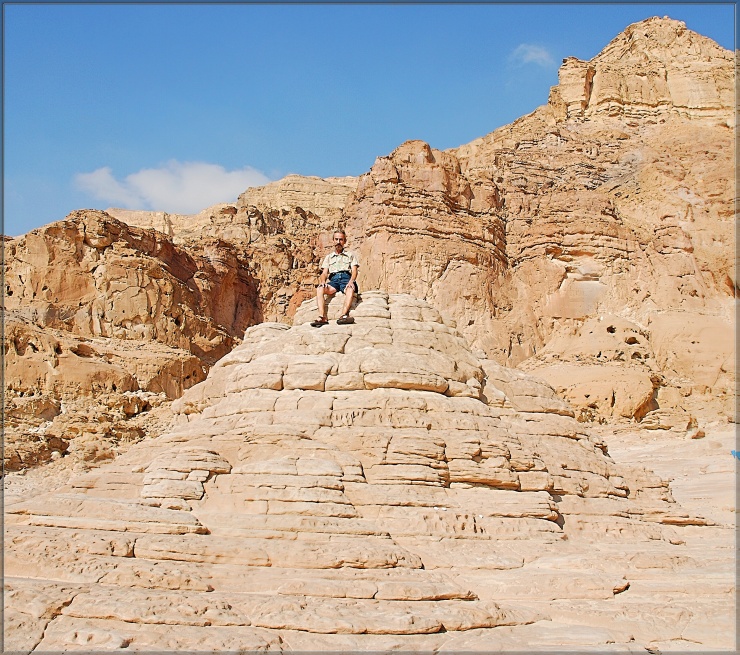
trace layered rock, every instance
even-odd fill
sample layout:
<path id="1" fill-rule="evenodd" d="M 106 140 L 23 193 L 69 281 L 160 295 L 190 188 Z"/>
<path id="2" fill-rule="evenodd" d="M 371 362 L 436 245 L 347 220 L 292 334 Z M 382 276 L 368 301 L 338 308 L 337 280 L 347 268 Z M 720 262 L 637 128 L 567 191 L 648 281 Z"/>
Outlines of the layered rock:
<path id="1" fill-rule="evenodd" d="M 255 285 L 237 251 L 225 242 L 204 240 L 196 251 L 179 248 L 158 231 L 132 228 L 102 212 L 81 209 L 64 220 L 5 243 L 8 265 L 5 278 L 6 309 L 41 326 L 65 330 L 80 336 L 151 340 L 191 351 L 211 363 L 228 352 L 247 326 L 261 319 L 255 300 Z"/>
<path id="2" fill-rule="evenodd" d="M 456 320 L 464 336 L 497 361 L 515 365 L 536 355 L 528 370 L 543 366 L 541 354 L 552 354 L 559 334 L 587 334 L 586 323 L 613 315 L 629 322 L 646 337 L 656 367 L 637 366 L 641 378 L 653 379 L 652 387 L 679 389 L 681 393 L 725 398 L 712 409 L 734 419 L 729 400 L 734 390 L 733 320 L 736 289 L 734 275 L 732 161 L 734 127 L 732 86 L 734 55 L 669 19 L 652 19 L 633 25 L 591 62 L 582 62 L 583 79 L 573 80 L 574 61 L 566 60 L 547 106 L 461 148 L 440 152 L 419 141 L 404 144 L 361 177 L 355 197 L 345 210 L 349 231 L 361 242 L 361 287 L 379 284 L 395 292 L 410 291 L 429 299 Z M 579 110 L 569 96 L 589 86 L 591 95 Z M 640 419 L 643 403 L 637 402 L 628 416 Z M 650 86 L 662 77 L 669 80 L 659 93 Z M 634 378 L 631 362 L 618 377 Z M 610 408 L 593 415 L 602 418 L 614 415 Z M 619 88 L 618 98 L 607 90 Z"/>
<path id="3" fill-rule="evenodd" d="M 158 229 L 171 236 L 174 242 L 188 248 L 196 246 L 204 236 L 234 244 L 245 253 L 252 274 L 259 283 L 259 304 L 265 320 L 289 321 L 300 303 L 311 295 L 318 274 L 317 261 L 331 244 L 331 233 L 342 221 L 342 210 L 355 189 L 357 180 L 353 177 L 331 178 L 306 177 L 290 175 L 280 180 L 261 187 L 247 189 L 233 205 L 221 204 L 206 209 L 195 215 L 183 215 L 115 209 L 107 209 L 108 213 L 132 225 Z"/>
<path id="4" fill-rule="evenodd" d="M 652 18 L 629 26 L 589 62 L 566 58 L 547 103 L 533 113 L 461 147 L 442 152 L 420 141 L 406 142 L 359 178 L 304 178 L 293 176 L 241 195 L 232 216 L 212 221 L 205 229 L 248 243 L 266 318 L 285 322 L 311 293 L 317 263 L 329 245 L 330 231 L 338 224 L 348 227 L 350 246 L 361 252 L 360 287 L 412 293 L 428 300 L 456 322 L 467 339 L 498 362 L 515 365 L 537 355 L 527 366 L 533 371 L 561 334 L 579 333 L 587 321 L 614 315 L 631 323 L 646 336 L 658 368 L 621 366 L 623 381 L 652 378 L 654 388 L 728 398 L 734 387 L 732 331 L 736 287 L 733 232 L 734 54 L 670 18 Z M 616 413 L 595 408 L 583 403 L 583 417 L 608 418 Z M 640 419 L 642 403 L 617 410 L 616 415 Z M 725 399 L 714 409 L 734 419 Z M 183 219 L 174 232 L 186 236 L 190 229 Z"/>
<path id="5" fill-rule="evenodd" d="M 87 433 L 92 448 L 110 453 L 109 446 L 138 439 L 145 433 L 141 426 L 133 427 L 127 419 L 156 404 L 179 397 L 184 389 L 204 379 L 208 367 L 232 348 L 247 326 L 261 320 L 255 285 L 237 249 L 223 242 L 202 240 L 197 249 L 185 250 L 157 231 L 132 228 L 102 212 L 86 210 L 74 212 L 65 220 L 5 242 L 5 381 L 10 420 L 6 426 L 5 464 L 10 470 L 47 460 L 55 453 L 65 453 L 74 438 Z M 110 409 L 132 405 L 142 405 L 135 411 Z M 120 394 L 139 394 L 140 402 Z M 162 398 L 146 400 L 153 394 Z"/>
<path id="6" fill-rule="evenodd" d="M 718 426 L 734 413 L 733 303 L 737 292 L 733 253 L 734 56 L 670 19 L 651 19 L 631 26 L 591 62 L 566 59 L 546 106 L 478 140 L 443 153 L 420 141 L 406 142 L 359 178 L 286 178 L 189 217 L 124 210 L 85 211 L 6 243 L 6 471 L 53 459 L 49 471 L 71 459 L 95 467 L 58 490 L 40 493 L 11 475 L 6 481 L 5 648 L 19 652 L 75 650 L 419 650 L 439 652 L 570 649 L 609 651 L 733 648 L 734 616 L 732 467 L 726 462 L 731 433 L 717 441 Z M 314 328 L 313 282 L 335 226 L 345 226 L 362 262 L 354 325 Z M 672 486 L 643 466 L 675 478 L 674 460 L 684 468 Z M 328 308 L 336 319 L 341 295 Z"/>
<path id="7" fill-rule="evenodd" d="M 392 293 L 410 292 L 433 303 L 481 355 L 507 366 L 518 366 L 549 381 L 573 406 L 581 421 L 641 421 L 684 434 L 717 417 L 734 420 L 734 304 L 737 291 L 733 250 L 734 170 L 733 55 L 674 20 L 655 18 L 630 26 L 591 61 L 565 60 L 546 106 L 469 144 L 443 152 L 417 140 L 404 143 L 358 178 L 312 178 L 293 176 L 243 193 L 235 203 L 216 205 L 191 216 L 123 210 L 73 213 L 69 219 L 7 242 L 6 308 L 40 329 L 61 329 L 76 338 L 156 341 L 179 350 L 176 356 L 163 355 L 163 372 L 194 355 L 206 368 L 232 348 L 246 327 L 263 320 L 289 323 L 303 301 L 313 295 L 319 262 L 330 246 L 331 232 L 337 225 L 348 228 L 349 247 L 360 253 L 360 289 L 382 288 Z M 139 390 L 149 388 L 134 372 Z M 34 394 L 48 393 L 40 382 Z M 603 329 L 618 326 L 616 336 Z M 38 427 L 29 414 L 28 428 Z"/>
<path id="8" fill-rule="evenodd" d="M 688 30 L 683 22 L 655 17 L 631 25 L 606 46 L 602 52 L 588 63 L 573 57 L 565 59 L 559 73 L 559 84 L 550 103 L 563 107 L 563 117 L 619 116 L 642 119 L 673 113 L 688 117 L 714 120 L 734 126 L 735 93 L 734 88 L 734 55 L 707 38 Z"/>
<path id="9" fill-rule="evenodd" d="M 282 225 L 279 219 L 299 207 L 305 212 L 321 218 L 323 227 L 330 227 L 340 222 L 343 209 L 356 187 L 357 179 L 353 177 L 329 178 L 308 177 L 289 175 L 280 180 L 261 187 L 250 188 L 240 195 L 235 203 L 221 203 L 207 208 L 196 214 L 186 215 L 163 212 L 107 208 L 106 213 L 128 224 L 147 229 L 155 229 L 168 235 L 178 244 L 187 244 L 204 236 L 229 241 L 251 243 L 271 234 L 293 232 L 290 225 Z"/>
<path id="10" fill-rule="evenodd" d="M 205 379 L 207 369 L 198 357 L 185 351 L 150 342 L 97 337 L 88 338 L 49 328 L 42 328 L 16 316 L 5 316 L 5 376 L 4 466 L 6 471 L 23 469 L 66 455 L 77 464 L 111 458 L 148 433 L 158 433 L 159 418 L 168 419 L 167 404 L 190 386 Z"/>
<path id="11" fill-rule="evenodd" d="M 196 233 L 206 229 L 220 221 L 231 221 L 233 207 L 227 203 L 221 203 L 205 209 L 196 214 L 190 215 L 175 214 L 167 212 L 125 209 L 112 207 L 105 210 L 105 213 L 127 224 L 145 229 L 154 229 L 166 235 L 178 244 L 183 242 L 183 233 Z"/>
<path id="12" fill-rule="evenodd" d="M 6 648 L 22 652 L 85 649 L 181 650 L 185 649 L 437 651 L 481 650 L 486 643 L 545 648 L 554 642 L 585 648 L 644 648 L 656 640 L 681 639 L 698 606 L 725 615 L 713 602 L 731 593 L 731 575 L 723 579 L 728 591 L 699 591 L 687 598 L 666 583 L 697 565 L 694 552 L 685 545 L 684 530 L 711 530 L 711 521 L 683 510 L 672 500 L 666 483 L 640 468 L 619 465 L 608 456 L 600 440 L 584 432 L 570 409 L 546 384 L 476 357 L 461 337 L 430 305 L 408 296 L 366 291 L 354 312 L 354 325 L 313 328 L 306 323 L 316 309 L 310 302 L 299 308 L 295 327 L 271 322 L 248 328 L 243 343 L 211 369 L 207 380 L 187 390 L 173 406 L 178 418 L 169 431 L 49 494 L 6 498 L 5 547 Z M 697 640 L 708 647 L 723 647 L 727 638 L 717 634 Z M 666 603 L 649 599 L 661 587 Z"/>
<path id="13" fill-rule="evenodd" d="M 348 233 L 359 246 L 361 263 L 359 281 L 361 287 L 381 287 L 393 292 L 407 292 L 429 300 L 465 328 L 465 333 L 481 329 L 495 310 L 495 292 L 507 267 L 505 225 L 500 215 L 502 203 L 499 190 L 492 180 L 479 179 L 472 182 L 461 173 L 458 160 L 452 155 L 431 148 L 420 140 L 403 144 L 389 156 L 378 158 L 370 172 L 360 178 L 356 194 L 346 209 Z"/>
<path id="14" fill-rule="evenodd" d="M 282 179 L 262 187 L 250 188 L 240 195 L 237 203 L 238 207 L 254 207 L 261 210 L 284 209 L 290 210 L 299 206 L 306 211 L 321 217 L 330 226 L 340 222 L 344 208 L 357 187 L 357 178 L 351 176 L 322 178 L 289 175 Z"/>

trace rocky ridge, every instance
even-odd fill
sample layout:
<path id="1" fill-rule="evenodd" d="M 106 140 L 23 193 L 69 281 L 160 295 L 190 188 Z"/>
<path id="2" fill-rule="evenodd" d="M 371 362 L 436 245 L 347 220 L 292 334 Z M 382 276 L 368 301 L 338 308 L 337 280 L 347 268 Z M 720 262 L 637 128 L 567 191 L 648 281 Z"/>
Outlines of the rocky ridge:
<path id="1" fill-rule="evenodd" d="M 654 18 L 630 26 L 590 62 L 567 58 L 546 106 L 471 143 L 442 153 L 419 140 L 403 144 L 358 178 L 307 178 L 294 175 L 242 194 L 235 204 L 221 203 L 193 216 L 114 209 L 76 212 L 63 221 L 6 242 L 6 320 L 13 338 L 6 341 L 11 411 L 9 468 L 23 467 L 66 451 L 67 437 L 27 410 L 27 395 L 75 414 L 75 399 L 48 380 L 90 374 L 108 382 L 77 385 L 86 402 L 95 401 L 92 387 L 162 392 L 147 379 L 170 377 L 167 399 L 177 397 L 237 343 L 246 327 L 264 320 L 289 323 L 302 301 L 312 296 L 319 261 L 337 224 L 345 226 L 361 260 L 360 287 L 414 294 L 439 308 L 474 346 L 499 363 L 537 373 L 573 404 L 581 421 L 631 420 L 693 436 L 714 417 L 735 418 L 733 324 L 736 283 L 733 250 L 733 55 L 674 20 Z M 103 338 L 117 355 L 57 358 L 54 348 L 77 354 L 92 346 L 79 340 Z M 58 345 L 40 347 L 39 330 L 54 335 Z M 159 358 L 161 373 L 149 371 Z"/>
<path id="2" fill-rule="evenodd" d="M 161 437 L 132 446 L 125 454 L 47 494 L 6 497 L 5 552 L 5 648 L 16 651 L 217 649 L 267 652 L 355 650 L 449 652 L 521 648 L 548 650 L 554 645 L 619 652 L 687 646 L 726 648 L 728 632 L 702 630 L 708 615 L 718 627 L 731 625 L 732 579 L 723 574 L 722 543 L 731 553 L 732 529 L 679 507 L 664 481 L 640 467 L 620 465 L 607 455 L 604 443 L 575 420 L 573 410 L 544 383 L 473 354 L 457 330 L 427 303 L 405 295 L 366 291 L 354 311 L 355 325 L 310 328 L 315 302 L 300 306 L 293 327 L 269 322 L 248 328 L 243 341 L 172 405 L 176 420 Z M 675 582 L 676 577 L 704 581 L 688 595 Z"/>
<path id="3" fill-rule="evenodd" d="M 627 342 L 598 358 L 622 369 L 649 392 L 634 405 L 656 404 L 661 387 L 663 407 L 675 408 L 672 397 L 702 396 L 696 404 L 715 404 L 711 412 L 734 418 L 734 361 L 733 334 L 735 285 L 732 140 L 734 132 L 734 55 L 671 19 L 651 19 L 631 26 L 590 63 L 566 59 L 546 106 L 461 148 L 440 152 L 421 142 L 408 142 L 377 162 L 360 180 L 357 192 L 345 211 L 348 229 L 368 266 L 361 270 L 360 284 L 415 293 L 455 318 L 464 336 L 499 362 L 524 366 L 546 377 L 553 359 L 578 371 L 577 350 L 591 350 L 594 342 L 584 324 L 611 316 L 630 323 L 629 330 L 640 337 L 648 351 L 638 354 Z M 573 402 L 587 393 L 593 377 L 588 370 L 582 382 L 571 376 L 571 389 L 559 387 Z M 586 415 L 611 416 L 590 402 L 579 405 Z M 570 337 L 570 345 L 559 353 L 555 348 Z"/>
<path id="4" fill-rule="evenodd" d="M 586 322 L 610 316 L 630 323 L 629 330 L 643 335 L 648 350 L 638 353 L 628 344 L 614 349 L 610 364 L 645 393 L 634 400 L 629 418 L 640 419 L 644 406 L 655 405 L 671 412 L 681 404 L 713 406 L 709 413 L 734 418 L 733 318 L 736 289 L 733 228 L 734 55 L 675 20 L 654 18 L 630 26 L 590 62 L 566 58 L 547 103 L 530 114 L 466 145 L 443 152 L 419 141 L 406 142 L 358 178 L 325 179 L 292 177 L 242 194 L 227 221 L 211 217 L 208 229 L 217 235 L 249 223 L 250 262 L 260 283 L 260 299 L 266 318 L 286 322 L 312 291 L 318 259 L 328 246 L 328 233 L 336 224 L 346 227 L 363 264 L 360 271 L 360 288 L 381 288 L 426 299 L 456 321 L 465 337 L 499 363 L 524 366 L 558 382 L 563 366 L 577 372 L 582 363 L 553 346 L 569 339 L 591 349 Z M 582 416 L 607 419 L 625 412 L 581 400 L 589 391 L 594 372 L 588 368 L 557 389 L 582 409 Z M 172 222 L 172 233 L 187 241 L 189 219 Z M 607 396 L 620 394 L 614 387 L 603 391 Z"/>
<path id="5" fill-rule="evenodd" d="M 111 458 L 127 443 L 143 437 L 145 417 L 129 419 L 180 396 L 185 389 L 204 379 L 209 366 L 225 354 L 240 340 L 245 327 L 261 320 L 254 281 L 245 271 L 238 249 L 220 240 L 202 240 L 198 247 L 185 250 L 159 232 L 129 226 L 100 211 L 85 210 L 72 213 L 67 219 L 6 242 L 4 359 L 5 365 L 5 470 L 17 470 L 68 452 L 73 439 L 85 459 L 96 460 L 102 453 Z"/>

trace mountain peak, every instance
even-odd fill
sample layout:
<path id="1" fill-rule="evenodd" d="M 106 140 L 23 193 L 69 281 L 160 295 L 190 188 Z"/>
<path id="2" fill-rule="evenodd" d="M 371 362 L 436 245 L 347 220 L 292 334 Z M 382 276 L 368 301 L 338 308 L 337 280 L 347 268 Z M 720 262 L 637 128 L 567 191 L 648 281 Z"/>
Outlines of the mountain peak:
<path id="1" fill-rule="evenodd" d="M 597 114 L 630 118 L 644 118 L 670 113 L 678 113 L 689 118 L 725 122 L 730 109 L 734 106 L 734 54 L 710 39 L 687 29 L 685 23 L 666 17 L 653 17 L 630 25 L 589 62 L 572 57 L 565 58 L 559 72 L 559 85 L 553 89 L 549 103 L 560 120 L 591 117 Z"/>

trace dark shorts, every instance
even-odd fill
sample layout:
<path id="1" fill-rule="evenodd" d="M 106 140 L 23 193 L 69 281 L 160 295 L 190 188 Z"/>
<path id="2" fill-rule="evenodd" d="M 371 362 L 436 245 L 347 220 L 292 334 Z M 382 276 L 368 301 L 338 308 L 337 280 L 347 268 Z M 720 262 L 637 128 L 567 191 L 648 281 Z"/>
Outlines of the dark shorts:
<path id="1" fill-rule="evenodd" d="M 341 272 L 334 273 L 329 276 L 328 284 L 339 292 L 344 292 L 345 289 L 351 278 L 351 273 L 344 271 L 339 271 Z M 354 286 L 355 293 L 358 289 L 356 282 L 355 281 Z"/>

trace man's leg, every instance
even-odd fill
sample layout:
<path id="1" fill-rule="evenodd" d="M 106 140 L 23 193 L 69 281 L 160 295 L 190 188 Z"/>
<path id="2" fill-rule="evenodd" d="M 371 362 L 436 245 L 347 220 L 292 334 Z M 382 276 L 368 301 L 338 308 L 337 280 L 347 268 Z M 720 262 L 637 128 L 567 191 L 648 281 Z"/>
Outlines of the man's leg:
<path id="1" fill-rule="evenodd" d="M 348 316 L 354 296 L 355 290 L 355 286 L 354 281 L 346 285 L 344 290 L 345 298 L 344 306 L 342 312 L 342 316 Z"/>
<path id="2" fill-rule="evenodd" d="M 317 303 L 319 316 L 325 319 L 327 318 L 326 313 L 326 308 L 325 295 L 334 295 L 337 291 L 332 287 L 328 285 L 323 287 L 317 287 Z"/>

